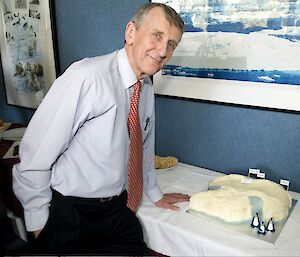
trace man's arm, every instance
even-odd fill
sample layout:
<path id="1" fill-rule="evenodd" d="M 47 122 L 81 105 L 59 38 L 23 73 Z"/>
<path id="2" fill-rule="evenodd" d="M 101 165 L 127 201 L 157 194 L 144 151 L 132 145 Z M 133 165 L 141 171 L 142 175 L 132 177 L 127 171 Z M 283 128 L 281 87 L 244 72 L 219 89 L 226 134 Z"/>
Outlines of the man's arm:
<path id="1" fill-rule="evenodd" d="M 189 201 L 189 196 L 180 193 L 162 194 L 157 183 L 155 171 L 155 155 L 154 153 L 155 149 L 154 145 L 155 141 L 155 121 L 154 110 L 153 115 L 148 119 L 147 127 L 149 130 L 145 139 L 143 143 L 143 155 L 144 161 L 143 159 L 144 179 L 144 190 L 147 194 L 151 201 L 155 203 L 155 205 L 159 207 L 164 208 L 175 210 L 179 210 L 179 207 L 173 204 L 180 202 L 185 202 Z"/>
<path id="2" fill-rule="evenodd" d="M 28 231 L 37 231 L 42 229 L 46 223 L 49 215 L 49 205 L 52 195 L 50 187 L 51 170 L 58 157 L 67 149 L 69 142 L 76 132 L 77 128 L 82 117 L 78 118 L 76 113 L 81 112 L 83 117 L 84 113 L 80 106 L 88 106 L 88 103 L 79 102 L 80 97 L 83 92 L 82 86 L 84 83 L 84 76 L 78 71 L 68 71 L 67 73 L 56 80 L 32 118 L 27 128 L 24 136 L 20 145 L 20 163 L 13 166 L 13 190 L 20 201 L 24 209 L 25 224 Z"/>

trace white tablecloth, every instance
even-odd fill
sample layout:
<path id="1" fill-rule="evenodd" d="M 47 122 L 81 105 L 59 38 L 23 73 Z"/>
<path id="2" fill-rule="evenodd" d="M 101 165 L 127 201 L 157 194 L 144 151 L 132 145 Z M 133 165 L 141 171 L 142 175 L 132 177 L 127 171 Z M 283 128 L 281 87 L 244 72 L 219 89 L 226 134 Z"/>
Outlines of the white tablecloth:
<path id="1" fill-rule="evenodd" d="M 292 198 L 298 201 L 275 243 L 275 245 L 244 234 L 226 229 L 220 225 L 212 223 L 200 217 L 194 216 L 186 212 L 189 203 L 179 204 L 181 211 L 174 211 L 155 207 L 148 198 L 144 196 L 142 204 L 137 213 L 143 227 L 144 231 L 145 240 L 149 248 L 168 256 L 300 256 L 300 193 L 290 192 Z M 179 192 L 191 195 L 200 191 L 206 191 L 208 183 L 213 177 L 221 175 L 220 173 L 197 167 L 181 163 L 177 167 L 169 170 L 157 171 L 158 182 L 161 188 L 164 193 Z"/>

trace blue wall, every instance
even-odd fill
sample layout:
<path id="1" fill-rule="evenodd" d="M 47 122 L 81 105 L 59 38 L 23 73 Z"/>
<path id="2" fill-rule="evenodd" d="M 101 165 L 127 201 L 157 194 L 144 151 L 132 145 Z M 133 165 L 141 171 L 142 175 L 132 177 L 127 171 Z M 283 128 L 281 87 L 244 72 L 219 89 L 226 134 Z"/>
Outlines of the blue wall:
<path id="1" fill-rule="evenodd" d="M 277 182 L 282 178 L 290 179 L 291 183 L 291 189 L 300 192 L 300 115 L 296 114 L 222 105 L 160 97 L 156 97 L 156 145 L 157 153 L 161 155 L 172 155 L 177 157 L 180 161 L 198 166 L 204 167 L 225 173 L 234 173 L 247 174 L 249 168 L 259 168 L 266 173 L 267 178 Z"/>
<path id="2" fill-rule="evenodd" d="M 59 58 L 62 71 L 66 69 L 73 61 L 87 57 L 109 53 L 124 46 L 124 36 L 125 26 L 137 8 L 148 1 L 142 0 L 55 0 L 56 23 L 58 40 Z"/>
<path id="3" fill-rule="evenodd" d="M 212 169 L 226 173 L 235 172 L 246 173 L 249 168 L 260 168 L 266 172 L 267 178 L 277 181 L 281 178 L 291 179 L 291 189 L 300 192 L 300 165 L 299 161 L 300 145 L 300 115 L 296 114 L 223 105 L 161 97 L 156 96 L 156 116 L 157 120 L 156 143 L 156 152 L 161 155 L 173 155 L 183 162 Z M 139 0 L 55 0 L 56 23 L 60 66 L 62 72 L 74 61 L 84 57 L 105 54 L 123 46 L 125 25 L 136 8 L 147 1 Z M 14 122 L 28 122 L 33 113 L 33 110 L 6 105 L 3 77 L 1 66 L 0 79 L 0 118 Z"/>

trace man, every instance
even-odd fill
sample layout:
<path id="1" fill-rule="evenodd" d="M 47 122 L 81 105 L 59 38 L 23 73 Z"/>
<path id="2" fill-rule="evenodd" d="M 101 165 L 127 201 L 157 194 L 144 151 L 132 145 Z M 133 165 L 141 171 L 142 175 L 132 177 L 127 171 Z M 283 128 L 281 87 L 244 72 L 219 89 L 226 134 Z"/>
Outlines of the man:
<path id="1" fill-rule="evenodd" d="M 135 133 L 128 129 L 132 102 L 138 103 L 139 130 L 142 134 L 140 138 L 142 155 L 140 159 L 142 174 L 142 190 L 157 206 L 177 210 L 175 203 L 189 200 L 188 196 L 180 194 L 162 194 L 157 185 L 154 169 L 154 94 L 149 76 L 158 72 L 169 59 L 180 40 L 184 29 L 184 25 L 179 15 L 170 7 L 157 3 L 147 3 L 138 10 L 126 27 L 124 48 L 108 55 L 85 59 L 71 65 L 54 83 L 30 122 L 20 145 L 20 163 L 13 167 L 13 189 L 23 205 L 26 229 L 34 232 L 36 245 L 39 252 L 54 253 L 84 253 L 148 255 L 147 247 L 143 240 L 142 228 L 134 212 L 138 205 L 126 207 L 128 190 L 128 203 L 132 197 L 129 191 L 131 182 L 128 168 L 131 164 L 131 146 Z M 139 170 L 138 165 L 133 168 Z"/>

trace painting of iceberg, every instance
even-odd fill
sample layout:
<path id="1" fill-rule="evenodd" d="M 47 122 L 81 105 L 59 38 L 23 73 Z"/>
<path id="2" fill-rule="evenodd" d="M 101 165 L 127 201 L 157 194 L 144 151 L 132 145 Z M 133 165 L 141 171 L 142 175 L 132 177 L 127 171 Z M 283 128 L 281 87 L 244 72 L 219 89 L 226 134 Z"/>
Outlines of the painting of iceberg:
<path id="1" fill-rule="evenodd" d="M 185 23 L 185 32 L 179 45 L 175 51 L 173 56 L 161 72 L 163 76 L 191 77 L 269 83 L 281 85 L 285 84 L 300 86 L 300 0 L 174 0 L 156 1 L 171 5 L 181 16 Z"/>

